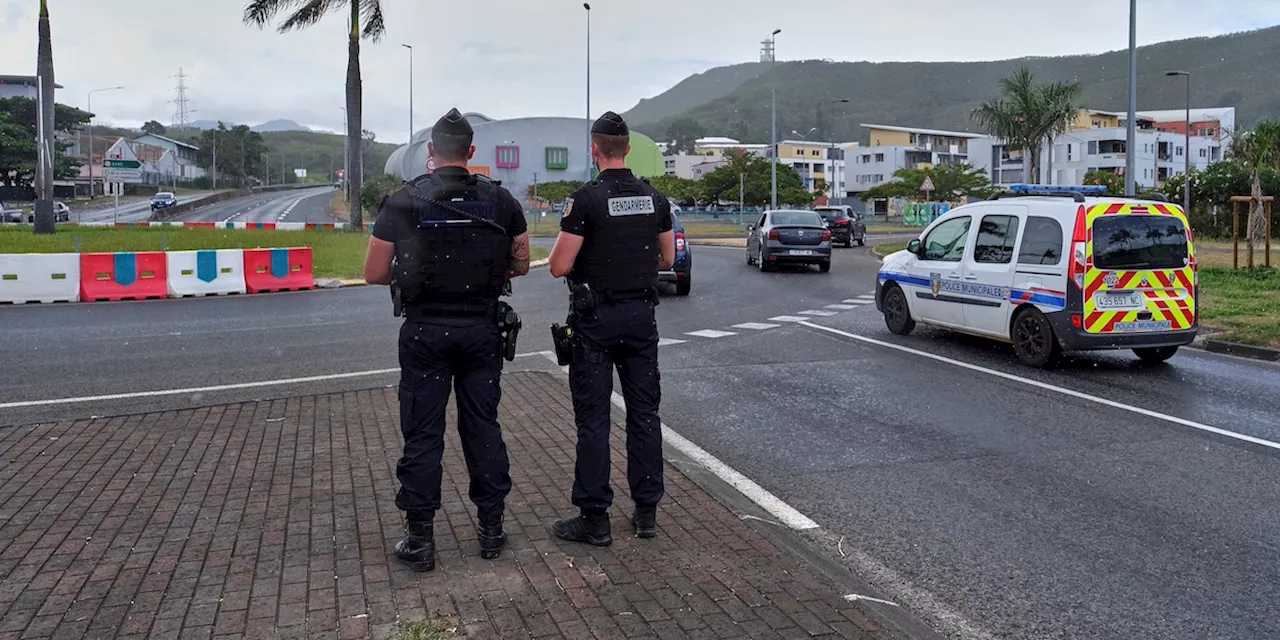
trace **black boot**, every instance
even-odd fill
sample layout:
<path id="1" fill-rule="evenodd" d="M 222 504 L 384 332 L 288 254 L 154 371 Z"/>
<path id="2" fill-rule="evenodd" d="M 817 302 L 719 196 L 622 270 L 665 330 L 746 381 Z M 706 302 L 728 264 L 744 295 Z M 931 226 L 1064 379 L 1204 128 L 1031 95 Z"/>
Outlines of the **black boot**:
<path id="1" fill-rule="evenodd" d="M 482 516 L 478 518 L 478 526 L 477 533 L 481 551 L 481 557 L 485 559 L 495 559 L 499 557 L 502 549 L 505 545 L 506 539 L 502 524 L 502 514 L 495 516 Z"/>
<path id="2" fill-rule="evenodd" d="M 612 541 L 609 517 L 607 513 L 592 515 L 583 513 L 576 517 L 559 520 L 553 523 L 552 530 L 559 538 L 570 541 L 586 543 L 597 546 L 609 546 Z"/>
<path id="3" fill-rule="evenodd" d="M 406 537 L 397 542 L 394 548 L 395 556 L 416 572 L 426 572 L 435 569 L 435 549 L 433 523 L 428 521 L 407 521 L 405 527 Z"/>
<path id="4" fill-rule="evenodd" d="M 633 512 L 632 521 L 636 536 L 640 538 L 655 538 L 657 533 L 656 518 L 656 505 L 636 505 L 635 511 Z"/>

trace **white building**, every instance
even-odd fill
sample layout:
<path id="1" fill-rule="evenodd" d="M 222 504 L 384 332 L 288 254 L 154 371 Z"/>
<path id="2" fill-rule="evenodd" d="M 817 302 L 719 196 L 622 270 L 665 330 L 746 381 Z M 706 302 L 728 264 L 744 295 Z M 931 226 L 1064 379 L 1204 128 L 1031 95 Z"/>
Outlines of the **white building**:
<path id="1" fill-rule="evenodd" d="M 963 164 L 969 162 L 972 140 L 984 138 L 982 134 L 908 127 L 868 124 L 862 124 L 870 133 L 870 146 L 850 148 L 846 155 L 849 166 L 846 191 L 852 194 L 862 193 L 878 186 L 894 180 L 894 172 L 900 169 L 919 169 L 941 164 Z"/>

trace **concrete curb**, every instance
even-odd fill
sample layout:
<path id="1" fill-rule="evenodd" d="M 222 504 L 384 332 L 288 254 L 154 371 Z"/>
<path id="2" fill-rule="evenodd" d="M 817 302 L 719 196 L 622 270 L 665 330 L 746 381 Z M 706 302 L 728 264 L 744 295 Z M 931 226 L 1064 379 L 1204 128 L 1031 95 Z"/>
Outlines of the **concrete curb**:
<path id="1" fill-rule="evenodd" d="M 1206 339 L 1203 343 L 1202 349 L 1210 352 L 1269 362 L 1280 362 L 1280 350 L 1271 348 L 1227 342 L 1213 339 Z"/>
<path id="2" fill-rule="evenodd" d="M 316 279 L 316 287 L 319 289 L 330 289 L 365 286 L 370 286 L 362 279 L 331 279 Z M 549 265 L 549 258 L 546 258 L 530 262 L 530 269 Z"/>

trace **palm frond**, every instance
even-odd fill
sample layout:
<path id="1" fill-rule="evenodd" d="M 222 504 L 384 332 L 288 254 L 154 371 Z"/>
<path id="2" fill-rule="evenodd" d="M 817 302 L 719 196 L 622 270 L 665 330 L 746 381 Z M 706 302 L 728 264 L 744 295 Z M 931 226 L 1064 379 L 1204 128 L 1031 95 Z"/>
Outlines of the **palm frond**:
<path id="1" fill-rule="evenodd" d="M 365 24 L 363 37 L 375 42 L 380 41 L 386 31 L 386 26 L 384 13 L 381 0 L 360 0 L 362 15 Z"/>
<path id="2" fill-rule="evenodd" d="M 331 10 L 339 7 L 344 4 L 343 0 L 292 0 L 302 5 L 279 26 L 278 31 L 282 33 L 309 27 L 317 23 Z"/>
<path id="3" fill-rule="evenodd" d="M 300 0 L 250 0 L 244 9 L 242 20 L 246 24 L 262 27 L 271 22 L 278 13 L 294 6 Z"/>

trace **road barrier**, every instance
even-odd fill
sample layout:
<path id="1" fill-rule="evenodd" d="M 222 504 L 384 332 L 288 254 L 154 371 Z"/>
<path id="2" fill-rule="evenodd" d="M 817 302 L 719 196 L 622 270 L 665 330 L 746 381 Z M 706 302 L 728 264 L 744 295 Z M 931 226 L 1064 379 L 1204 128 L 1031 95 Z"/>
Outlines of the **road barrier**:
<path id="1" fill-rule="evenodd" d="M 45 303 L 60 302 L 73 302 L 79 300 L 80 276 L 80 254 L 18 254 L 0 255 L 0 303 L 14 303 L 19 304 L 31 302 Z"/>
<path id="2" fill-rule="evenodd" d="M 203 228 L 234 229 L 291 231 L 306 230 L 340 230 L 347 229 L 350 224 L 345 222 L 329 223 L 308 223 L 294 222 L 262 223 L 226 222 L 156 221 L 122 222 L 106 221 L 79 223 L 79 226 L 94 227 L 108 227 L 112 226 L 133 228 L 172 227 Z M 373 224 L 368 224 L 365 228 L 371 230 Z"/>
<path id="3" fill-rule="evenodd" d="M 167 293 L 171 297 L 242 294 L 247 292 L 244 274 L 244 251 L 237 249 L 223 250 L 178 251 L 166 253 L 168 277 L 167 282 Z"/>
<path id="4" fill-rule="evenodd" d="M 136 253 L 100 253 L 80 255 L 80 299 L 84 301 L 119 300 L 136 300 L 167 297 L 167 264 L 164 252 L 140 252 Z"/>
<path id="5" fill-rule="evenodd" d="M 303 290 L 314 288 L 315 283 L 312 265 L 312 253 L 309 247 L 304 248 L 248 249 L 244 250 L 244 274 L 248 293 Z"/>

